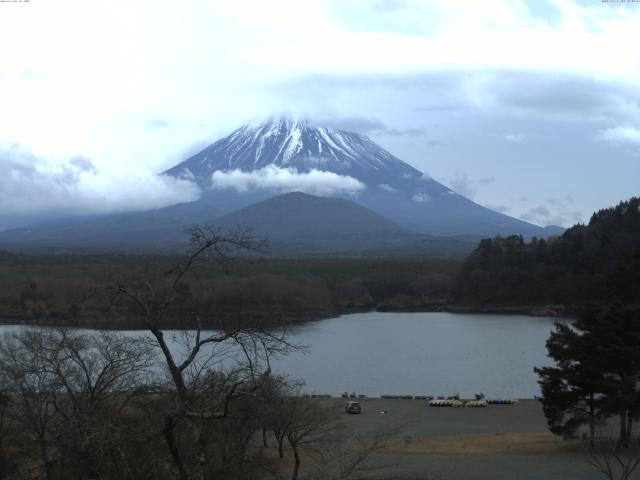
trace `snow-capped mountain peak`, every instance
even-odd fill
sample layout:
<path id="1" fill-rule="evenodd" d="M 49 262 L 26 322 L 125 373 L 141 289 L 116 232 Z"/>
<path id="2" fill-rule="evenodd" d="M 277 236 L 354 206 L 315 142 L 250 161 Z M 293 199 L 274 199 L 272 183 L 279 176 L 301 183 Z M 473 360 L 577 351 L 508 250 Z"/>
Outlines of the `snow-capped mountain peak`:
<path id="1" fill-rule="evenodd" d="M 299 191 L 326 196 L 340 196 L 356 200 L 362 205 L 384 215 L 406 228 L 437 235 L 465 234 L 488 235 L 518 233 L 545 236 L 541 228 L 488 209 L 460 195 L 389 153 L 366 136 L 357 133 L 315 125 L 308 121 L 280 118 L 265 122 L 241 127 L 165 173 L 198 182 L 205 192 L 203 200 L 228 209 L 239 208 L 284 192 Z"/>
<path id="2" fill-rule="evenodd" d="M 196 180 L 205 187 L 210 184 L 211 175 L 216 171 L 228 171 L 239 170 L 247 172 L 263 169 L 271 164 L 281 168 L 294 168 L 300 172 L 307 172 L 313 169 L 323 170 L 353 177 L 367 184 L 376 185 L 381 183 L 388 184 L 390 176 L 404 179 L 421 177 L 422 173 L 394 156 L 363 135 L 338 129 L 312 126 L 309 121 L 282 118 L 253 125 L 244 125 L 187 160 L 167 171 L 168 174 Z"/>

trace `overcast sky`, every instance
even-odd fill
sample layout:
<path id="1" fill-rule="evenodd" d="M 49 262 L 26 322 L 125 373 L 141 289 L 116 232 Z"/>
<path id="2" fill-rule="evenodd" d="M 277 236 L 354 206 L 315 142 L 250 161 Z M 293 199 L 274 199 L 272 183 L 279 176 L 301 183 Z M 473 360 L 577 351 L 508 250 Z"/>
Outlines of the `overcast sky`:
<path id="1" fill-rule="evenodd" d="M 155 175 L 250 120 L 287 113 L 364 133 L 397 156 L 474 201 L 533 223 L 570 225 L 588 219 L 592 212 L 640 193 L 640 3 L 593 0 L 298 0 L 268 1 L 24 0 L 0 2 L 0 228 L 59 213 L 98 212 L 152 208 L 197 198 L 199 191 L 193 184 Z"/>

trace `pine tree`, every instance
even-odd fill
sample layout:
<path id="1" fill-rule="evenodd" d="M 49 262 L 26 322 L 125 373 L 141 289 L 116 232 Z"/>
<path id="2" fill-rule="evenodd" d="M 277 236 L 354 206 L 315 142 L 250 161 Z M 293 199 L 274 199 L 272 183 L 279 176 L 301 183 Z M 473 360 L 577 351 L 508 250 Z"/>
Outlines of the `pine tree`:
<path id="1" fill-rule="evenodd" d="M 600 407 L 606 384 L 599 370 L 593 351 L 596 346 L 591 344 L 592 337 L 581 335 L 576 324 L 572 328 L 562 323 L 556 323 L 555 330 L 547 341 L 548 354 L 557 362 L 557 367 L 544 367 L 534 369 L 540 377 L 539 383 L 541 387 L 543 409 L 551 432 L 566 437 L 573 436 L 582 425 L 589 425 L 590 444 L 594 444 L 596 420 L 601 416 Z"/>
<path id="2" fill-rule="evenodd" d="M 640 416 L 640 310 L 634 309 L 617 304 L 600 310 L 589 310 L 584 316 L 583 322 L 588 334 L 594 337 L 599 344 L 598 355 L 598 362 L 600 370 L 606 384 L 607 395 L 602 399 L 602 408 L 604 413 L 610 416 L 616 415 L 620 417 L 620 442 L 627 447 L 631 441 L 633 421 Z"/>
<path id="3" fill-rule="evenodd" d="M 593 446 L 595 435 L 595 425 L 598 418 L 620 416 L 620 440 L 623 445 L 628 445 L 631 439 L 633 420 L 640 416 L 640 311 L 617 305 L 598 310 L 590 308 L 569 326 L 558 322 L 547 343 L 548 355 L 556 361 L 556 367 L 535 368 L 540 378 L 543 409 L 552 433 L 570 437 L 583 425 L 589 425 L 590 441 Z"/>

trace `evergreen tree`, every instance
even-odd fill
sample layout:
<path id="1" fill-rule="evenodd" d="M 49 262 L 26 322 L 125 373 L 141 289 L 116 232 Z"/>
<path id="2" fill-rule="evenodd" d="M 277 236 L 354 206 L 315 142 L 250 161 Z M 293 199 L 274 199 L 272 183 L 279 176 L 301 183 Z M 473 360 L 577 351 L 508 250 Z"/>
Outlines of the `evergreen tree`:
<path id="1" fill-rule="evenodd" d="M 596 420 L 601 416 L 600 406 L 606 383 L 598 367 L 593 351 L 596 346 L 591 344 L 593 337 L 581 335 L 576 324 L 572 328 L 564 324 L 557 323 L 547 342 L 548 353 L 557 363 L 556 367 L 535 368 L 534 370 L 540 377 L 539 383 L 541 387 L 543 409 L 551 432 L 566 437 L 573 436 L 579 428 L 585 424 L 589 425 L 590 444 L 594 444 Z"/>
<path id="2" fill-rule="evenodd" d="M 525 305 L 564 305 L 572 308 L 587 302 L 596 302 L 603 305 L 614 299 L 640 306 L 640 206 L 640 198 L 635 197 L 612 208 L 601 210 L 593 215 L 588 225 L 577 225 L 565 231 L 563 235 L 545 240 L 534 238 L 527 242 L 520 236 L 500 237 L 482 240 L 474 252 L 466 259 L 456 280 L 452 294 L 454 302 L 476 306 Z"/>
<path id="3" fill-rule="evenodd" d="M 640 310 L 617 304 L 600 310 L 588 310 L 584 317 L 585 328 L 589 328 L 588 333 L 599 343 L 597 352 L 599 368 L 606 384 L 607 395 L 602 399 L 602 406 L 603 412 L 610 416 L 616 415 L 620 416 L 620 442 L 625 446 L 629 445 L 631 440 L 633 421 L 640 416 Z"/>
<path id="4" fill-rule="evenodd" d="M 589 424 L 590 440 L 592 445 L 595 435 L 595 425 L 598 418 L 620 416 L 620 439 L 623 445 L 628 445 L 631 438 L 633 420 L 640 416 L 640 311 L 616 305 L 598 310 L 589 308 L 570 326 L 558 322 L 547 343 L 548 355 L 556 361 L 556 367 L 535 368 L 540 378 L 543 409 L 551 431 L 556 434 L 567 436 L 573 435 L 582 425 Z"/>

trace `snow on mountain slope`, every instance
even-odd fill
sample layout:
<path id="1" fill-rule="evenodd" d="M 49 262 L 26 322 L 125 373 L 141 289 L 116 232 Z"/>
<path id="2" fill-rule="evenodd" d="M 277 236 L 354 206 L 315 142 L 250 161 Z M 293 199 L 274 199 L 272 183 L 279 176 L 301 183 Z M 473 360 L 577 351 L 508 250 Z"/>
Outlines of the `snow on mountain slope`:
<path id="1" fill-rule="evenodd" d="M 460 195 L 389 153 L 366 136 L 337 129 L 312 126 L 309 122 L 281 119 L 256 125 L 245 125 L 164 173 L 196 181 L 206 192 L 202 200 L 228 211 L 289 191 L 302 191 L 311 194 L 349 198 L 385 216 L 402 226 L 415 231 L 437 235 L 481 235 L 485 236 L 519 234 L 545 237 L 549 234 L 542 228 L 485 208 Z"/>
<path id="2" fill-rule="evenodd" d="M 52 223 L 0 233 L 0 245 L 22 248 L 72 248 L 142 250 L 164 250 L 185 245 L 184 229 L 194 223 L 211 223 L 229 226 L 239 223 L 255 227 L 275 238 L 286 237 L 286 246 L 280 245 L 283 255 L 291 252 L 358 250 L 373 252 L 451 252 L 456 239 L 440 239 L 432 236 L 460 236 L 471 237 L 518 234 L 545 238 L 561 229 L 545 229 L 485 208 L 460 195 L 394 156 L 363 135 L 284 119 L 241 128 L 164 173 L 196 181 L 205 193 L 196 201 L 147 212 L 134 212 Z M 454 250 L 463 255 L 470 247 L 462 242 Z M 304 194 L 336 198 L 316 198 Z M 395 231 L 394 223 L 402 232 Z"/>
<path id="3" fill-rule="evenodd" d="M 332 172 L 353 177 L 365 182 L 377 179 L 383 180 L 391 176 L 397 176 L 401 178 L 421 178 L 422 173 L 389 153 L 365 136 L 336 129 L 312 127 L 307 121 L 296 121 L 283 119 L 254 126 L 246 124 L 187 160 L 167 171 L 168 174 L 196 180 L 203 186 L 210 186 L 211 176 L 215 171 L 256 171 L 272 165 L 283 168 L 293 168 L 300 172 L 308 172 L 313 169 Z"/>

